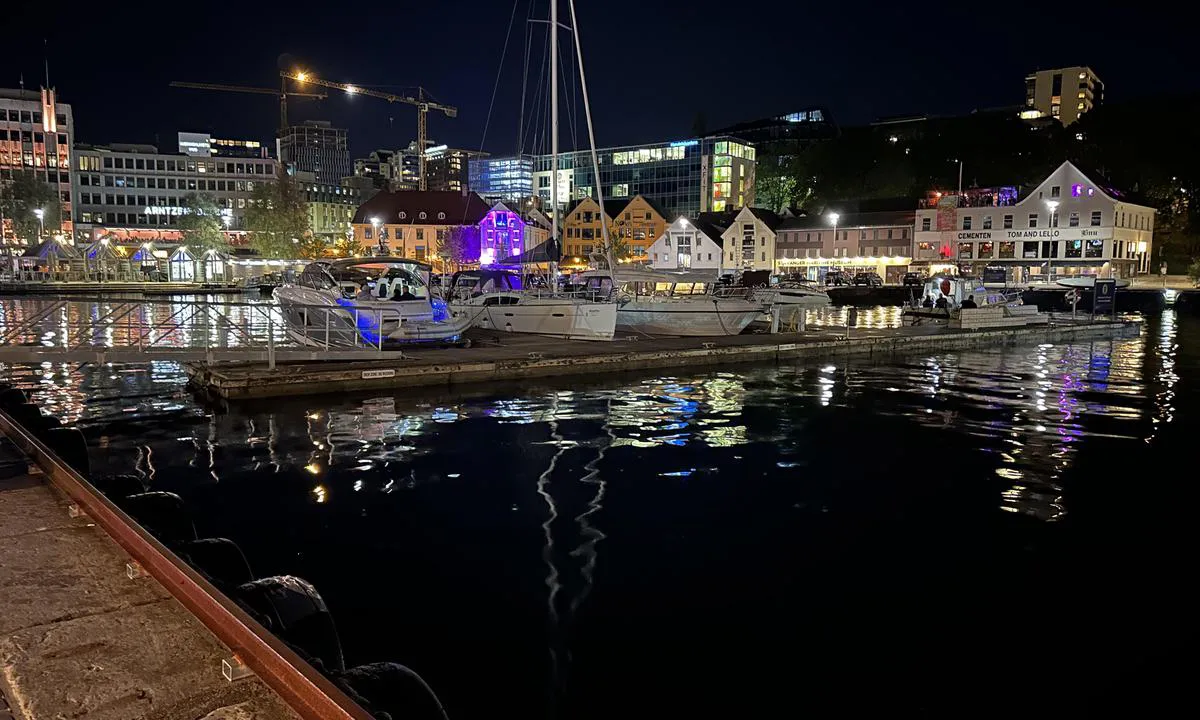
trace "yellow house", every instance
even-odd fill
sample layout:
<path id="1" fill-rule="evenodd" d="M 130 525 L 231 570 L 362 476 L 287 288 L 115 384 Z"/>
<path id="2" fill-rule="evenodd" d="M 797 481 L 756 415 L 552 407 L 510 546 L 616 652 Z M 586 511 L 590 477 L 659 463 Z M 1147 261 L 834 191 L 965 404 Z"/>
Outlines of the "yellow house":
<path id="1" fill-rule="evenodd" d="M 479 249 L 478 228 L 480 222 L 489 211 L 491 207 L 476 194 L 453 191 L 393 191 L 379 193 L 359 207 L 352 221 L 354 239 L 369 253 L 381 253 L 430 262 L 439 254 L 441 241 L 456 228 L 469 229 L 468 250 L 474 257 L 465 258 L 471 262 L 477 261 Z"/>
<path id="2" fill-rule="evenodd" d="M 603 243 L 602 221 L 607 223 L 610 235 L 622 238 L 629 249 L 631 259 L 645 259 L 651 244 L 665 231 L 667 223 L 664 213 L 655 203 L 640 195 L 630 198 L 605 200 L 605 210 L 602 214 L 598 203 L 590 197 L 579 200 L 567 210 L 563 217 L 563 258 L 580 258 L 580 262 L 586 262 L 588 254 L 601 252 Z"/>

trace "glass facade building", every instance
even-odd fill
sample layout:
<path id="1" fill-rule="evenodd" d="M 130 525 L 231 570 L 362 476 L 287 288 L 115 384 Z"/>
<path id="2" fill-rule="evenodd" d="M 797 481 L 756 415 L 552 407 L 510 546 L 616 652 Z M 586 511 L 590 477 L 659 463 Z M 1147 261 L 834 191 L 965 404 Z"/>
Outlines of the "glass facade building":
<path id="1" fill-rule="evenodd" d="M 605 198 L 626 199 L 641 195 L 657 203 L 668 215 L 668 223 L 680 216 L 695 217 L 701 212 L 720 211 L 748 205 L 753 202 L 755 149 L 743 141 L 727 135 L 707 138 L 599 149 L 600 179 Z M 557 176 L 559 204 L 564 207 L 575 200 L 593 195 L 594 176 L 589 150 L 560 153 Z M 551 183 L 554 175 L 549 154 L 533 157 L 533 190 L 548 208 L 551 195 Z"/>
<path id="2" fill-rule="evenodd" d="M 502 157 L 483 157 L 471 158 L 469 164 L 469 188 L 490 203 L 503 202 L 516 204 L 533 195 L 533 177 L 534 157 L 526 155 Z"/>

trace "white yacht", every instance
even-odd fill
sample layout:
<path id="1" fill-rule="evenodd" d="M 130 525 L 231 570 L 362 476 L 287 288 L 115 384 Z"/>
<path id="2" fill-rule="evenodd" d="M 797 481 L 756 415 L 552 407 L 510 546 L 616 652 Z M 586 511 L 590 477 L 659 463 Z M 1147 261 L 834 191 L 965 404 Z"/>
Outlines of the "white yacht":
<path id="1" fill-rule="evenodd" d="M 568 339 L 591 340 L 612 340 L 615 331 L 617 305 L 606 296 L 583 293 L 572 293 L 524 288 L 519 275 L 515 272 L 493 269 L 457 272 L 453 277 L 449 295 L 449 307 L 453 319 L 467 321 L 471 326 L 507 332 L 537 334 Z"/>
<path id="2" fill-rule="evenodd" d="M 790 306 L 825 306 L 832 303 L 828 293 L 818 288 L 797 281 L 784 281 L 766 289 L 765 292 L 770 294 L 770 300 L 771 304 Z"/>
<path id="3" fill-rule="evenodd" d="M 407 342 L 456 340 L 470 325 L 466 320 L 451 317 L 445 303 L 432 292 L 428 281 L 430 265 L 402 258 L 368 257 L 331 261 L 316 261 L 305 267 L 294 283 L 287 283 L 275 289 L 272 294 L 288 323 L 288 334 L 301 343 L 321 347 L 382 346 Z"/>
<path id="4" fill-rule="evenodd" d="M 619 330 L 648 335 L 696 336 L 726 336 L 739 334 L 764 311 L 765 304 L 756 298 L 754 289 L 717 287 L 714 277 L 693 273 L 680 273 L 618 268 L 615 277 L 608 270 L 594 270 L 581 273 L 580 278 L 586 292 L 598 296 L 612 296 L 617 300 L 616 326 Z"/>

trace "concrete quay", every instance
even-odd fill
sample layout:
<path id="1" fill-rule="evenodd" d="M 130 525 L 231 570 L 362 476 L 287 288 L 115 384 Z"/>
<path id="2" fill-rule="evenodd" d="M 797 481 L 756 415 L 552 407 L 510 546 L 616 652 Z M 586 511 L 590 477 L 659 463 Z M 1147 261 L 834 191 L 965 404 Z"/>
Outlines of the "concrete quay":
<path id="1" fill-rule="evenodd" d="M 1003 345 L 1084 341 L 1138 335 L 1141 325 L 1139 321 L 1101 321 L 1093 323 L 1056 322 L 1042 326 L 965 331 L 929 325 L 887 329 L 823 329 L 798 333 L 744 335 L 716 338 L 651 338 L 621 337 L 611 342 L 568 341 L 535 336 L 472 331 L 472 348 L 413 347 L 361 361 L 330 361 L 281 364 L 271 370 L 265 363 L 189 364 L 185 366 L 193 386 L 227 400 L 236 400 L 411 387 L 453 386 L 462 384 L 566 376 L 588 376 L 635 371 L 788 361 L 796 359 L 944 351 Z"/>
<path id="2" fill-rule="evenodd" d="M 126 568 L 133 559 L 86 515 L 71 512 L 68 501 L 46 482 L 46 477 L 6 438 L 0 435 L 0 718 L 24 720 L 82 719 L 87 720 L 294 720 L 300 717 L 255 675 L 232 683 L 221 675 L 221 661 L 232 653 L 156 580 L 148 575 L 129 577 Z"/>

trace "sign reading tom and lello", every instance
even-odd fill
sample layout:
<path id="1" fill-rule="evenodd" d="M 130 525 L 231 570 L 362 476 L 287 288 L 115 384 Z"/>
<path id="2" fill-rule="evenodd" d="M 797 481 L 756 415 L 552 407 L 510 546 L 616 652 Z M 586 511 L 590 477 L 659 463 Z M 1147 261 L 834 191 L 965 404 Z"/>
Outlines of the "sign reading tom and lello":
<path id="1" fill-rule="evenodd" d="M 1114 312 L 1115 303 L 1116 283 L 1116 279 L 1096 279 L 1093 288 L 1093 313 L 1110 313 Z"/>

